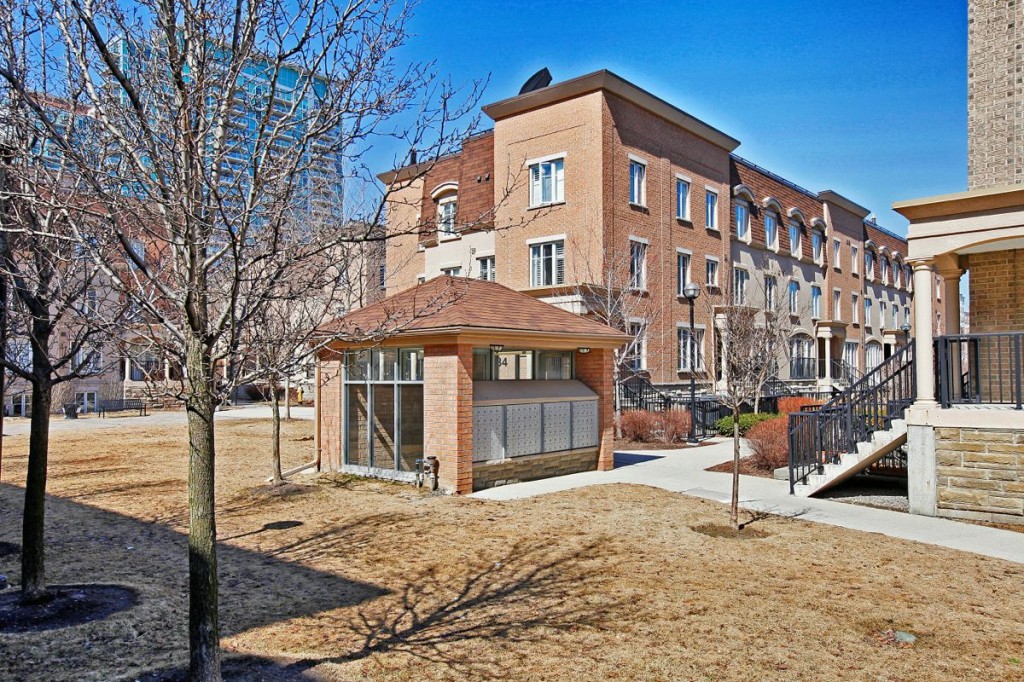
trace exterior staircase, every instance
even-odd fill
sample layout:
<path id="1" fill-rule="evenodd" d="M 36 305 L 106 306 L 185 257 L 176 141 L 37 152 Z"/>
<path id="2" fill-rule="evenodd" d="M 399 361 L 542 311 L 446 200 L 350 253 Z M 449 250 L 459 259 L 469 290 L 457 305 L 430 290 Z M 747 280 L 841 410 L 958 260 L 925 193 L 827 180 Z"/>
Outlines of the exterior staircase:
<path id="1" fill-rule="evenodd" d="M 908 344 L 826 404 L 789 414 L 789 477 L 791 494 L 810 496 L 834 486 L 869 468 L 884 469 L 906 469 L 901 449 L 906 443 L 907 431 L 904 413 L 912 403 L 915 395 L 913 346 Z"/>

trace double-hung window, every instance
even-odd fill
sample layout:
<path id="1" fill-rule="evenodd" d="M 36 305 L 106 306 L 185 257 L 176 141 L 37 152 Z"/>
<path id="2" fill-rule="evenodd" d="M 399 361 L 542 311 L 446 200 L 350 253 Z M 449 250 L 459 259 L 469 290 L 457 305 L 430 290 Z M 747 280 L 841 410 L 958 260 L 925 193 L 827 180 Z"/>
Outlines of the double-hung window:
<path id="1" fill-rule="evenodd" d="M 865 297 L 864 302 L 864 324 L 867 328 L 872 326 L 872 309 L 873 305 L 871 299 Z"/>
<path id="2" fill-rule="evenodd" d="M 812 232 L 812 255 L 814 262 L 820 265 L 823 261 L 823 236 L 817 231 Z"/>
<path id="3" fill-rule="evenodd" d="M 630 203 L 639 206 L 646 206 L 646 164 L 638 160 L 631 159 L 629 168 L 630 176 Z"/>
<path id="4" fill-rule="evenodd" d="M 884 328 L 887 314 L 888 313 L 887 304 L 885 301 L 879 301 L 879 327 Z"/>
<path id="5" fill-rule="evenodd" d="M 821 319 L 821 288 L 816 285 L 812 285 L 811 290 L 811 311 L 813 319 Z"/>
<path id="6" fill-rule="evenodd" d="M 841 268 L 841 239 L 833 239 L 833 255 L 832 264 L 835 269 L 840 270 Z"/>
<path id="7" fill-rule="evenodd" d="M 706 193 L 706 206 L 705 225 L 707 229 L 718 230 L 717 215 L 718 193 L 707 188 Z"/>
<path id="8" fill-rule="evenodd" d="M 495 256 L 489 256 L 476 259 L 478 262 L 478 277 L 480 280 L 491 281 L 495 281 Z"/>
<path id="9" fill-rule="evenodd" d="M 647 244 L 642 241 L 630 239 L 630 288 L 636 290 L 642 290 L 646 289 L 646 260 Z"/>
<path id="10" fill-rule="evenodd" d="M 707 256 L 706 261 L 706 273 L 705 284 L 709 287 L 715 287 L 719 286 L 719 279 L 718 270 L 719 264 L 718 260 Z"/>
<path id="11" fill-rule="evenodd" d="M 789 223 L 790 255 L 799 259 L 802 255 L 802 233 L 801 226 L 797 223 Z"/>
<path id="12" fill-rule="evenodd" d="M 691 281 L 691 254 L 683 252 L 677 252 L 677 296 L 682 296 L 685 285 Z"/>
<path id="13" fill-rule="evenodd" d="M 438 231 L 441 236 L 453 236 L 456 232 L 457 199 L 454 196 L 446 198 L 440 200 L 438 204 Z"/>
<path id="14" fill-rule="evenodd" d="M 853 324 L 859 324 L 860 320 L 860 316 L 859 309 L 860 303 L 858 294 L 854 293 L 852 295 L 852 306 L 851 311 Z"/>
<path id="15" fill-rule="evenodd" d="M 859 275 L 859 250 L 857 246 L 851 246 L 851 270 L 854 275 Z"/>
<path id="16" fill-rule="evenodd" d="M 750 238 L 749 209 L 746 203 L 741 201 L 736 203 L 735 208 L 736 231 L 737 239 L 749 242 Z"/>
<path id="17" fill-rule="evenodd" d="M 733 305 L 738 306 L 746 305 L 747 297 L 747 285 L 749 281 L 749 274 L 747 270 L 737 267 L 733 267 L 733 291 L 732 293 Z"/>
<path id="18" fill-rule="evenodd" d="M 530 246 L 531 268 L 531 286 L 536 287 L 564 284 L 564 241 L 559 240 L 544 243 L 534 244 Z"/>
<path id="19" fill-rule="evenodd" d="M 873 280 L 875 276 L 875 263 L 874 254 L 869 251 L 865 251 L 865 278 Z"/>
<path id="20" fill-rule="evenodd" d="M 777 278 L 772 275 L 764 275 L 765 301 L 765 310 L 771 312 L 775 310 L 778 303 L 778 285 Z"/>
<path id="21" fill-rule="evenodd" d="M 840 289 L 835 289 L 833 292 L 833 307 L 832 316 L 837 321 L 842 321 L 841 306 L 842 308 L 841 299 L 841 295 L 842 293 Z"/>
<path id="22" fill-rule="evenodd" d="M 530 206 L 535 207 L 564 201 L 564 159 L 558 158 L 536 163 L 530 166 Z"/>
<path id="23" fill-rule="evenodd" d="M 683 178 L 677 178 L 676 183 L 676 218 L 682 220 L 690 220 L 690 182 Z"/>
<path id="24" fill-rule="evenodd" d="M 797 281 L 794 280 L 789 282 L 789 310 L 790 314 L 798 314 L 799 310 L 799 294 L 800 286 Z"/>
<path id="25" fill-rule="evenodd" d="M 704 366 L 702 349 L 704 341 L 704 330 L 694 328 L 692 335 L 690 328 L 681 326 L 678 330 L 679 348 L 679 372 L 701 371 Z"/>
<path id="26" fill-rule="evenodd" d="M 778 250 L 778 220 L 776 214 L 770 211 L 766 211 L 764 222 L 766 238 L 766 245 L 769 249 Z"/>
<path id="27" fill-rule="evenodd" d="M 646 368 L 646 334 L 647 326 L 645 321 L 631 321 L 628 325 L 628 333 L 635 338 L 629 345 L 627 356 L 627 363 L 630 368 L 635 371 L 639 371 Z"/>
<path id="28" fill-rule="evenodd" d="M 890 262 L 888 258 L 883 257 L 881 260 L 881 277 L 883 285 L 888 285 L 890 278 Z"/>

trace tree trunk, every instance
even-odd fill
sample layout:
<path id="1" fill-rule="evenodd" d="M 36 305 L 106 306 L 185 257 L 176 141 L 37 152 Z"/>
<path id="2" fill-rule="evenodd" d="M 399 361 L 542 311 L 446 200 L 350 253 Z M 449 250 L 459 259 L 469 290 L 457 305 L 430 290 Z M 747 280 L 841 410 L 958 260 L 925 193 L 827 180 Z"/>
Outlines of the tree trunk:
<path id="1" fill-rule="evenodd" d="M 282 474 L 280 444 L 281 426 L 281 418 L 280 401 L 276 383 L 271 381 L 272 407 L 272 482 L 274 486 L 285 482 Z"/>
<path id="2" fill-rule="evenodd" d="M 186 402 L 189 437 L 188 495 L 189 515 L 189 615 L 190 681 L 195 682 L 221 682 L 219 640 L 214 476 L 215 472 L 214 387 L 216 378 L 209 352 L 201 341 L 193 336 L 188 338 L 185 345 L 189 393 Z"/>
<path id="3" fill-rule="evenodd" d="M 291 419 L 291 399 L 290 395 L 291 381 L 291 377 L 289 373 L 285 378 L 284 397 L 284 419 L 290 421 Z"/>
<path id="4" fill-rule="evenodd" d="M 49 367 L 36 372 L 36 379 L 32 384 L 31 413 L 28 467 L 25 491 L 22 537 L 22 572 L 21 601 L 25 604 L 36 603 L 46 598 L 44 541 L 45 507 L 50 412 L 51 406 L 52 386 L 49 380 Z M 35 369 L 39 370 L 38 364 L 34 361 Z"/>
<path id="5" fill-rule="evenodd" d="M 734 428 L 733 426 L 734 453 L 732 477 L 732 488 L 731 497 L 730 520 L 731 524 L 734 529 L 739 529 L 738 507 L 739 499 L 739 471 L 740 449 L 740 429 L 739 424 L 740 410 L 734 407 L 733 412 Z"/>

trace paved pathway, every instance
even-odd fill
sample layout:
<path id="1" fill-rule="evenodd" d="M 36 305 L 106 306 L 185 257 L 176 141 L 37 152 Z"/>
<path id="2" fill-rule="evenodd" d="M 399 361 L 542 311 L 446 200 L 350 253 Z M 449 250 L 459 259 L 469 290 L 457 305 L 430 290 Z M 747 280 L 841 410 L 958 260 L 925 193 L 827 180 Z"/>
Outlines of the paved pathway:
<path id="1" fill-rule="evenodd" d="M 116 413 L 106 418 L 100 418 L 93 414 L 85 415 L 77 420 L 66 420 L 59 416 L 51 418 L 51 434 L 56 434 L 94 429 L 114 429 L 121 428 L 144 429 L 148 427 L 186 423 L 186 416 L 184 410 L 155 410 L 142 417 L 137 416 L 137 412 Z M 260 403 L 250 403 L 216 412 L 216 419 L 269 419 L 272 413 L 269 405 Z M 7 417 L 4 422 L 4 436 L 29 434 L 30 419 Z M 313 418 L 313 408 L 292 406 L 292 419 L 309 420 Z"/>
<path id="2" fill-rule="evenodd" d="M 791 517 L 931 544 L 1017 562 L 1024 563 L 1024 534 L 949 520 L 865 507 L 823 499 L 795 497 L 788 494 L 788 482 L 742 475 L 740 486 L 740 504 L 745 509 Z M 647 485 L 728 504 L 731 494 L 731 474 L 703 471 L 706 467 L 731 459 L 732 441 L 724 441 L 694 449 L 617 453 L 615 470 L 608 472 L 590 472 L 498 487 L 475 493 L 474 497 L 497 500 L 511 500 L 598 484 L 627 483 Z"/>

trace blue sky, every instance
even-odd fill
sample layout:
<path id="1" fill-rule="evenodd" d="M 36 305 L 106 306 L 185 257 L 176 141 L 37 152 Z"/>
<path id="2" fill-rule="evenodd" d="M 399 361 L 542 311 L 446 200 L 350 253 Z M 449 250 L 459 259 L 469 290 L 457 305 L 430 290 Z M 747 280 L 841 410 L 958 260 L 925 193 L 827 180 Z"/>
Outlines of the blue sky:
<path id="1" fill-rule="evenodd" d="M 512 96 L 532 73 L 547 65 L 557 82 L 605 67 L 742 141 L 736 153 L 811 190 L 834 189 L 876 212 L 881 224 L 905 235 L 906 221 L 888 208 L 893 201 L 966 189 L 966 3 L 961 0 L 843 1 L 692 2 L 538 1 L 503 2 L 423 0 L 413 20 L 410 52 L 421 59 L 435 59 L 440 72 L 459 82 L 491 76 L 484 103 Z"/>

